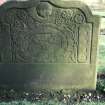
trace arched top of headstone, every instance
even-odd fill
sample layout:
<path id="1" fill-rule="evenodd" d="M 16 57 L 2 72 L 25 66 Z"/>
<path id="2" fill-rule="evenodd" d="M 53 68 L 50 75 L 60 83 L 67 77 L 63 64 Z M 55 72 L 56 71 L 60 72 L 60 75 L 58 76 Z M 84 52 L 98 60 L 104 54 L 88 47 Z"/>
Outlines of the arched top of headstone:
<path id="1" fill-rule="evenodd" d="M 25 0 L 21 1 L 8 1 L 1 6 L 0 7 L 0 13 L 1 13 L 5 10 L 7 10 L 11 8 L 28 8 L 37 6 L 40 2 L 49 2 L 51 4 L 60 8 L 67 8 L 65 9 L 69 8 L 67 9 L 72 8 L 77 8 L 81 10 L 83 12 L 84 12 L 87 18 L 91 16 L 92 14 L 90 9 L 87 5 L 80 1 L 71 1 L 67 0 L 69 1 L 57 0 Z"/>

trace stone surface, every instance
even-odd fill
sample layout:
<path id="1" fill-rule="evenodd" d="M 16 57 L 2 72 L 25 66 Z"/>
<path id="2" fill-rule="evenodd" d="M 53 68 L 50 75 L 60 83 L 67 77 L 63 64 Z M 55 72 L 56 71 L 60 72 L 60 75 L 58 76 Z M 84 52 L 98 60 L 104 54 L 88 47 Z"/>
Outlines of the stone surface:
<path id="1" fill-rule="evenodd" d="M 20 86 L 29 87 L 43 88 L 66 89 L 77 88 L 82 89 L 80 88 L 91 89 L 95 89 L 96 83 L 96 60 L 97 44 L 99 25 L 99 19 L 97 16 L 93 16 L 91 12 L 88 7 L 80 2 L 63 1 L 49 0 L 45 1 L 39 1 L 17 2 L 9 2 L 0 7 L 0 50 L 0 63 L 1 61 L 0 68 L 0 82 L 1 86 L 11 86 L 22 87 Z"/>

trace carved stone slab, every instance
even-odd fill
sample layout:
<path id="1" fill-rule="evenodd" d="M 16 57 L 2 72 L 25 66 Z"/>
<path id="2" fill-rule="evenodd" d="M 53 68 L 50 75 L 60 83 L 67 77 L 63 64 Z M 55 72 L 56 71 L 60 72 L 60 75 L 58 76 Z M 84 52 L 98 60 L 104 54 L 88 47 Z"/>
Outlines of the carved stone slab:
<path id="1" fill-rule="evenodd" d="M 21 86 L 30 87 L 43 88 L 64 89 L 79 88 L 79 89 L 83 88 L 88 89 L 95 89 L 96 85 L 96 60 L 97 44 L 99 25 L 99 18 L 95 16 L 94 17 L 88 7 L 80 2 L 74 1 L 68 1 L 46 0 L 39 1 L 16 2 L 9 2 L 0 7 L 0 64 L 0 86 L 9 86 L 23 87 Z"/>

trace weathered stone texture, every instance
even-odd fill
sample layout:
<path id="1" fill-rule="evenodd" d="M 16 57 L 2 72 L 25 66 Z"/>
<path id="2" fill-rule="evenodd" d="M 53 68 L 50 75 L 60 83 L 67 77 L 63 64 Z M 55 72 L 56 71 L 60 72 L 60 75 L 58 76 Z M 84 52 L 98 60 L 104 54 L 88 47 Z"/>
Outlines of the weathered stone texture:
<path id="1" fill-rule="evenodd" d="M 63 88 L 67 89 L 74 88 L 95 88 L 96 78 L 96 61 L 97 43 L 99 24 L 99 19 L 91 14 L 91 12 L 88 7 L 83 4 L 79 2 L 74 1 L 74 2 L 69 1 L 67 2 L 51 0 L 46 1 L 41 1 L 34 5 L 28 7 L 28 3 L 24 4 L 27 6 L 18 6 L 12 7 L 12 1 L 10 7 L 8 3 L 4 6 L 7 6 L 7 9 L 2 9 L 5 7 L 1 7 L 2 13 L 2 17 L 0 17 L 0 49 L 1 49 L 0 53 L 0 57 L 1 67 L 0 71 L 7 70 L 10 74 L 13 68 L 17 74 L 14 78 L 14 81 L 12 85 L 14 85 L 15 80 L 19 82 L 18 78 L 18 73 L 23 73 L 20 75 L 27 75 L 21 78 L 24 84 L 28 86 L 29 85 L 36 88 L 39 84 L 39 87 L 52 88 Z M 8 62 L 7 69 L 3 64 L 7 64 Z M 24 72 L 28 69 L 28 73 Z M 4 80 L 4 84 L 7 82 Z M 8 74 L 3 73 L 7 76 Z M 10 82 L 12 81 L 10 78 Z M 24 81 L 29 81 L 27 82 Z"/>

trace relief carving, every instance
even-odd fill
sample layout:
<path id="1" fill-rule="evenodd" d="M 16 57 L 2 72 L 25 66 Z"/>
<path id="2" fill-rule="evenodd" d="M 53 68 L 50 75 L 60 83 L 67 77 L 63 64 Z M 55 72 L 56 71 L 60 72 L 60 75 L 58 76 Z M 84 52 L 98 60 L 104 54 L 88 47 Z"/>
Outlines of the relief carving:
<path id="1" fill-rule="evenodd" d="M 27 9 L 10 9 L 4 16 L 2 20 L 2 23 L 7 23 L 10 28 L 8 31 L 8 35 L 10 38 L 8 43 L 10 44 L 9 48 L 12 49 L 7 51 L 11 54 L 10 58 L 12 63 L 87 63 L 89 62 L 91 45 L 91 34 L 92 34 L 88 29 L 85 34 L 85 32 L 83 26 L 83 24 L 88 24 L 86 21 L 86 17 L 82 11 L 81 11 L 77 8 L 72 8 L 68 9 L 60 8 L 54 6 L 49 3 L 42 3 L 37 6 L 38 7 L 34 7 Z M 92 30 L 92 27 L 90 23 L 89 29 Z M 7 52 L 6 49 L 5 47 L 5 52 Z M 0 61 L 3 62 L 3 61 L 4 60 Z"/>

